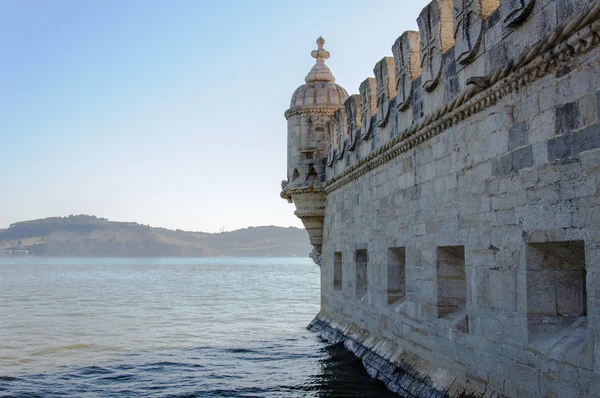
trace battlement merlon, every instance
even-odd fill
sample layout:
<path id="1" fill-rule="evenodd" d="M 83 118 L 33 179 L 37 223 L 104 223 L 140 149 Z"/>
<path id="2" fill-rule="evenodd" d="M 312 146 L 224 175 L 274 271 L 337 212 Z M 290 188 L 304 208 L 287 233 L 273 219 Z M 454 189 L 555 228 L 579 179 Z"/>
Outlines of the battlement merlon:
<path id="1" fill-rule="evenodd" d="M 333 135 L 328 146 L 336 153 L 331 153 L 323 186 L 327 193 L 376 165 L 381 164 L 466 117 L 478 112 L 528 83 L 556 70 L 564 59 L 574 51 L 583 51 L 595 42 L 597 35 L 597 2 L 590 0 L 556 1 L 526 0 L 435 0 L 425 7 L 417 19 L 419 32 L 408 31 L 402 34 L 392 46 L 392 57 L 384 57 L 374 68 L 374 78 L 369 78 L 360 85 L 359 96 L 350 96 L 344 105 L 349 122 L 360 111 L 360 128 L 356 128 L 356 123 L 346 123 L 345 143 L 338 142 L 338 135 Z"/>

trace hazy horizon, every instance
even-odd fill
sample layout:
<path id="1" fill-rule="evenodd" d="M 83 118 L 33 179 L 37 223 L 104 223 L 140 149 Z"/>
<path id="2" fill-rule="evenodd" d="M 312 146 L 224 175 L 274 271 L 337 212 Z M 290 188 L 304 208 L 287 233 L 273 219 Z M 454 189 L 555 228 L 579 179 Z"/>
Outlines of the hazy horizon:
<path id="1" fill-rule="evenodd" d="M 315 61 L 309 56 L 321 34 L 332 57 L 327 62 L 338 81 L 350 94 L 357 93 L 360 82 L 373 74 L 373 67 L 383 56 L 390 56 L 392 43 L 406 30 L 416 30 L 416 18 L 428 1 L 403 2 L 386 0 L 371 8 L 359 0 L 322 2 L 236 1 L 209 2 L 188 0 L 162 1 L 85 1 L 65 0 L 47 3 L 30 0 L 7 0 L 0 3 L 0 46 L 3 50 L 3 61 L 0 65 L 0 154 L 5 166 L 0 169 L 3 188 L 0 198 L 0 229 L 19 221 L 73 214 L 91 214 L 111 220 L 130 221 L 152 226 L 191 231 L 218 232 L 223 225 L 228 230 L 260 225 L 303 226 L 293 213 L 294 207 L 279 197 L 280 183 L 286 176 L 286 121 L 283 115 L 293 94 Z"/>

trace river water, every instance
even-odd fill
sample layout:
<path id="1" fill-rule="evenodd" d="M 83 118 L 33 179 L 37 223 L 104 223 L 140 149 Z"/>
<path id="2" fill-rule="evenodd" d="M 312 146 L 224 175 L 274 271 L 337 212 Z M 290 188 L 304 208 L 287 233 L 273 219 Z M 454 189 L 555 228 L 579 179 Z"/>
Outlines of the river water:
<path id="1" fill-rule="evenodd" d="M 0 396 L 33 397 L 113 397 L 133 396 L 174 397 L 391 397 L 383 385 L 367 375 L 359 361 L 338 345 L 329 345 L 304 328 L 319 311 L 319 269 L 310 259 L 290 258 L 83 259 L 0 258 Z"/>

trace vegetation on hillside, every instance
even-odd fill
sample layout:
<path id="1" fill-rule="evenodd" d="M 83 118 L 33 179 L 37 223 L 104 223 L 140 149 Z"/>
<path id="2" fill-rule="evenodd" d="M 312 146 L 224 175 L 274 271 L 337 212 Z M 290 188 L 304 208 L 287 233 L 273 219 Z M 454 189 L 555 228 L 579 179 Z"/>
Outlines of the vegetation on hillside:
<path id="1" fill-rule="evenodd" d="M 45 256 L 215 256 L 306 256 L 310 250 L 307 234 L 304 230 L 292 227 L 287 228 L 270 226 L 247 228 L 229 232 L 217 233 L 194 232 L 151 227 L 132 222 L 116 222 L 88 215 L 72 215 L 67 217 L 54 217 L 14 223 L 6 229 L 0 229 L 0 249 L 27 249 L 32 255 Z"/>

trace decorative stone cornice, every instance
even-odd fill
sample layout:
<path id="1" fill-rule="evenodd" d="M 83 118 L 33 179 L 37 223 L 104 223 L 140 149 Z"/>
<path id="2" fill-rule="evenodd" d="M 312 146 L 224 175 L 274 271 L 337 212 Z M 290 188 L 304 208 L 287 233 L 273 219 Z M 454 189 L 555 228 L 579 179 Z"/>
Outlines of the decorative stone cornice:
<path id="1" fill-rule="evenodd" d="M 568 62 L 578 53 L 582 53 L 600 44 L 600 0 L 595 0 L 589 7 L 560 24 L 535 45 L 523 53 L 515 60 L 510 61 L 503 67 L 495 70 L 485 76 L 470 78 L 467 83 L 469 87 L 464 90 L 451 101 L 430 114 L 362 159 L 356 164 L 346 169 L 339 175 L 325 182 L 323 186 L 326 193 L 332 192 L 403 153 L 472 115 L 496 104 L 498 100 L 509 94 L 554 71 L 556 67 Z"/>
<path id="2" fill-rule="evenodd" d="M 299 218 L 313 218 L 324 217 L 325 213 L 325 212 L 324 208 L 320 210 L 297 210 L 293 213 Z"/>
<path id="3" fill-rule="evenodd" d="M 343 105 L 307 105 L 303 106 L 300 106 L 288 109 L 284 114 L 286 119 L 288 119 L 292 116 L 299 115 L 326 115 L 324 116 L 332 115 L 337 110 L 343 107 Z"/>
<path id="4" fill-rule="evenodd" d="M 286 189 L 283 189 L 280 196 L 284 197 L 288 197 L 293 195 L 313 193 L 323 193 L 324 191 L 321 186 L 308 186 L 304 186 L 288 187 L 286 185 Z"/>

